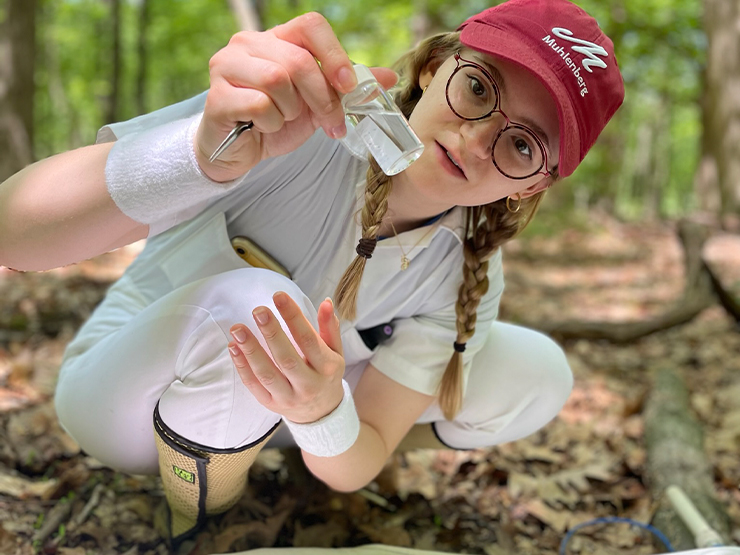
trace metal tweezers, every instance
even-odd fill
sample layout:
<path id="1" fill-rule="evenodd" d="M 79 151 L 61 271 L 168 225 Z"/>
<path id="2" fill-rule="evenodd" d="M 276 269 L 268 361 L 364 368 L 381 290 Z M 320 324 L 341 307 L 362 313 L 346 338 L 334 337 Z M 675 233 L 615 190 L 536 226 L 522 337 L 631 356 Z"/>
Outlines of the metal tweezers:
<path id="1" fill-rule="evenodd" d="M 237 124 L 218 147 L 211 155 L 209 158 L 209 162 L 213 162 L 223 154 L 238 138 L 244 131 L 250 130 L 254 125 L 252 121 L 247 122 L 237 122 Z"/>

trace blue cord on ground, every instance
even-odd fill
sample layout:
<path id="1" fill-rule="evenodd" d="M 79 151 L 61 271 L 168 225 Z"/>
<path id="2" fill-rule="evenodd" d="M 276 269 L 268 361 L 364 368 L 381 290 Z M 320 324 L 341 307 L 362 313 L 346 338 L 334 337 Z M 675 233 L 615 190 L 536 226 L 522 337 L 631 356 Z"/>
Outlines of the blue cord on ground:
<path id="1" fill-rule="evenodd" d="M 666 536 L 658 529 L 654 526 L 627 518 L 621 517 L 602 517 L 581 523 L 570 529 L 561 542 L 559 550 L 559 555 L 566 555 L 566 548 L 569 541 L 577 531 L 585 527 L 597 524 L 606 523 L 627 523 L 649 531 L 657 537 L 665 546 L 669 552 L 675 552 L 675 550 Z"/>

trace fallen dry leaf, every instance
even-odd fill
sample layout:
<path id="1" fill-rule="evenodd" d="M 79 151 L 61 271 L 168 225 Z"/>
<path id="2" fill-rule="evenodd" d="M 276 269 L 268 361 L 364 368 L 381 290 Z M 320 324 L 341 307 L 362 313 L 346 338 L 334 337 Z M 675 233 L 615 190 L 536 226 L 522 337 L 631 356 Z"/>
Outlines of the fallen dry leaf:
<path id="1" fill-rule="evenodd" d="M 224 553 L 230 551 L 233 543 L 242 538 L 257 536 L 261 538 L 269 537 L 271 531 L 267 529 L 265 523 L 259 522 L 250 522 L 248 523 L 231 525 L 215 536 L 214 540 L 215 550 L 220 553 Z"/>
<path id="2" fill-rule="evenodd" d="M 514 473 L 510 475 L 508 485 L 509 492 L 513 499 L 536 497 L 551 506 L 558 507 L 574 507 L 579 498 L 578 490 L 568 487 L 564 488 L 553 476 L 533 476 L 525 474 Z M 581 471 L 576 472 L 582 476 Z"/>
<path id="3" fill-rule="evenodd" d="M 528 514 L 533 516 L 543 523 L 551 527 L 557 532 L 562 533 L 569 527 L 571 521 L 571 517 L 569 513 L 565 511 L 553 509 L 545 504 L 544 502 L 538 499 L 533 499 L 523 504 Z"/>
<path id="4" fill-rule="evenodd" d="M 433 457 L 433 452 L 427 450 L 409 451 L 403 455 L 405 463 L 397 468 L 395 474 L 395 483 L 398 495 L 401 500 L 406 500 L 411 493 L 419 493 L 429 500 L 437 495 L 437 483 L 434 477 L 429 471 Z"/>
<path id="5" fill-rule="evenodd" d="M 0 494 L 9 495 L 19 499 L 26 499 L 31 496 L 48 499 L 52 493 L 56 490 L 58 483 L 57 479 L 51 479 L 44 481 L 33 481 L 22 477 L 9 475 L 5 473 L 0 468 Z"/>
<path id="6" fill-rule="evenodd" d="M 214 539 L 216 551 L 221 552 L 225 552 L 230 550 L 233 543 L 240 539 L 247 538 L 259 547 L 268 547 L 274 545 L 279 533 L 291 511 L 290 507 L 262 520 L 257 520 L 243 524 L 238 524 L 230 525 L 218 534 Z"/>
<path id="7" fill-rule="evenodd" d="M 296 522 L 296 527 L 293 539 L 293 547 L 321 547 L 326 548 L 343 546 L 349 535 L 347 528 L 333 520 L 328 522 L 305 527 L 301 526 L 300 522 Z"/>
<path id="8" fill-rule="evenodd" d="M 412 540 L 407 530 L 400 526 L 386 526 L 379 528 L 366 524 L 360 524 L 357 528 L 367 535 L 371 542 L 402 547 L 412 547 Z"/>
<path id="9" fill-rule="evenodd" d="M 34 402 L 34 398 L 25 393 L 15 391 L 5 388 L 0 388 L 0 412 L 8 412 L 20 409 Z"/>
<path id="10" fill-rule="evenodd" d="M 547 446 L 539 446 L 530 444 L 526 441 L 519 442 L 519 452 L 524 459 L 535 461 L 541 461 L 556 464 L 562 463 L 566 458 L 566 454 L 553 451 L 551 447 Z"/>

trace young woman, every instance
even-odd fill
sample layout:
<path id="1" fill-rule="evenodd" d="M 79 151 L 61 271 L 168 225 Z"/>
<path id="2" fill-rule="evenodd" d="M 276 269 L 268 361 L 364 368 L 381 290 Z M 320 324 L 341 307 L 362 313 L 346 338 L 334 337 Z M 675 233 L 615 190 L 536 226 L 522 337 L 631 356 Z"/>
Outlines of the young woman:
<path id="1" fill-rule="evenodd" d="M 350 61 L 323 17 L 309 13 L 263 33 L 239 33 L 210 61 L 211 90 L 188 101 L 101 130 L 98 144 L 43 160 L 12 177 L 0 189 L 0 264 L 32 271 L 72 263 L 146 237 L 148 244 L 69 345 L 60 374 L 55 404 L 62 424 L 87 452 L 114 468 L 133 473 L 161 473 L 172 515 L 172 535 L 176 541 L 193 532 L 207 515 L 225 510 L 240 497 L 250 463 L 283 421 L 282 442 L 296 441 L 311 472 L 336 490 L 355 490 L 370 482 L 412 427 L 427 432 L 427 444 L 463 449 L 493 445 L 527 436 L 551 420 L 566 401 L 573 380 L 563 353 L 550 339 L 532 331 L 495 321 L 503 284 L 499 246 L 522 229 L 534 212 L 545 190 L 575 169 L 623 100 L 624 90 L 611 43 L 591 17 L 566 0 L 510 0 L 470 18 L 457 31 L 426 39 L 400 61 L 403 82 L 395 98 L 426 149 L 406 171 L 389 178 L 371 161 L 355 158 L 335 139 L 346 133 L 339 97 L 356 86 Z M 290 277 L 246 263 L 234 249 L 245 236 L 286 269 Z M 254 125 L 213 162 L 208 158 L 239 121 Z M 376 77 L 388 87 L 396 81 L 391 70 L 375 69 Z"/>

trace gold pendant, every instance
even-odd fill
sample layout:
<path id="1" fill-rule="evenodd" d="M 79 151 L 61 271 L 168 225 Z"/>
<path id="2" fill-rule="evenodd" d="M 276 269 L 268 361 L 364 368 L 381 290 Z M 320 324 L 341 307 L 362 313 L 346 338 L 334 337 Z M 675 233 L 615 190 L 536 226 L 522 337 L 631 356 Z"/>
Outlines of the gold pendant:
<path id="1" fill-rule="evenodd" d="M 404 271 L 408 268 L 410 263 L 409 259 L 405 256 L 402 256 L 401 261 L 401 270 Z"/>

